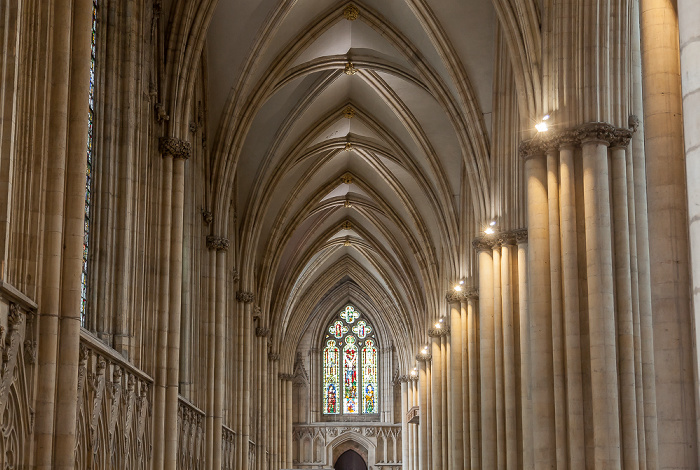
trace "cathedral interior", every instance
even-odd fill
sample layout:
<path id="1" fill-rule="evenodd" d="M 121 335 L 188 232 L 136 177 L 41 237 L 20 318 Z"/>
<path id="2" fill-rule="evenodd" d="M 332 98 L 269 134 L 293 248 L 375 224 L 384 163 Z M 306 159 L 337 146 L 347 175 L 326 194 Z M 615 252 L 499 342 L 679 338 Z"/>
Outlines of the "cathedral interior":
<path id="1" fill-rule="evenodd" d="M 0 469 L 281 470 L 699 469 L 700 457 L 700 1 L 689 0 L 0 0 Z"/>

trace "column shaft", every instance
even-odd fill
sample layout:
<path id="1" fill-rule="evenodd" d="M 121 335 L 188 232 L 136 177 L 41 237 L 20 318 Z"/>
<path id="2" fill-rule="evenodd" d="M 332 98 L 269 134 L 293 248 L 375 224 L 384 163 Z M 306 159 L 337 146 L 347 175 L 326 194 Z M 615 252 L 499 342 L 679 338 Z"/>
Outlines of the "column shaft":
<path id="1" fill-rule="evenodd" d="M 439 335 L 431 337 L 432 350 L 432 362 L 430 368 L 430 388 L 431 392 L 430 396 L 431 442 L 432 469 L 443 469 L 442 456 L 442 414 L 441 410 L 442 394 L 442 371 L 441 364 L 442 360 Z"/>
<path id="2" fill-rule="evenodd" d="M 450 388 L 450 396 L 448 413 L 452 418 L 451 427 L 452 440 L 450 450 L 451 463 L 450 468 L 453 470 L 463 469 L 465 466 L 463 432 L 463 419 L 464 415 L 463 406 L 465 395 L 462 388 L 462 353 L 463 349 L 462 344 L 462 322 L 459 302 L 450 302 L 450 352 L 451 356 L 450 367 L 451 367 L 449 384 Z"/>
<path id="3" fill-rule="evenodd" d="M 431 470 L 428 449 L 429 448 L 428 437 L 429 432 L 428 427 L 429 422 L 428 417 L 429 413 L 428 408 L 428 396 L 429 384 L 428 361 L 423 360 L 419 362 L 419 380 L 418 384 L 419 406 L 420 419 L 419 426 L 419 439 L 418 443 L 419 455 L 419 470 Z"/>
<path id="4" fill-rule="evenodd" d="M 496 400 L 496 385 L 495 374 L 496 366 L 495 357 L 494 324 L 493 262 L 492 253 L 489 249 L 481 249 L 478 254 L 479 262 L 479 337 L 481 388 L 481 460 L 484 468 L 496 468 L 498 460 L 497 449 Z"/>
<path id="5" fill-rule="evenodd" d="M 520 339 L 520 404 L 522 416 L 522 465 L 524 470 L 530 470 L 534 468 L 533 439 L 532 396 L 531 378 L 532 374 L 531 366 L 530 319 L 528 307 L 528 289 L 527 276 L 528 268 L 527 261 L 528 245 L 526 241 L 520 240 L 517 247 L 518 265 L 518 279 Z"/>
<path id="6" fill-rule="evenodd" d="M 478 307 L 474 298 L 472 297 L 468 300 L 467 323 L 468 347 L 468 362 L 469 370 L 468 374 L 469 386 L 469 428 L 471 468 L 481 468 L 481 457 L 480 440 L 481 436 L 480 419 L 481 412 L 479 394 L 479 382 L 478 335 L 479 321 L 477 321 Z"/>
<path id="7" fill-rule="evenodd" d="M 225 367 L 225 322 L 226 276 L 226 251 L 219 249 L 216 253 L 216 296 L 215 300 L 216 328 L 215 334 L 216 350 L 214 389 L 213 430 L 213 434 L 209 438 L 213 443 L 213 469 L 221 469 L 221 452 L 223 417 L 224 393 Z"/>
<path id="8" fill-rule="evenodd" d="M 509 470 L 519 468 L 518 457 L 518 411 L 516 405 L 516 384 L 515 375 L 516 367 L 515 358 L 514 335 L 513 292 L 512 279 L 513 281 L 512 265 L 514 244 L 503 243 L 502 247 L 501 264 L 502 326 L 504 369 L 505 411 L 506 466 Z"/>

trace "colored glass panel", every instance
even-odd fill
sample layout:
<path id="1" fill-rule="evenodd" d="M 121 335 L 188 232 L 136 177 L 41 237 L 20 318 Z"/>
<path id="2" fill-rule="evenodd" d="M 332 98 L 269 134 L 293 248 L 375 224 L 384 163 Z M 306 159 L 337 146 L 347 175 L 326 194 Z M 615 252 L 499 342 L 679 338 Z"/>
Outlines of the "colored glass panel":
<path id="1" fill-rule="evenodd" d="M 330 326 L 328 330 L 331 335 L 338 339 L 342 338 L 344 334 L 348 332 L 348 327 L 341 321 L 337 320 Z"/>
<path id="2" fill-rule="evenodd" d="M 377 350 L 372 340 L 368 338 L 362 350 L 362 382 L 363 386 L 362 409 L 362 413 L 375 413 L 378 411 L 377 404 L 377 388 L 378 384 L 377 363 Z"/>
<path id="3" fill-rule="evenodd" d="M 324 350 L 324 357 L 323 361 L 324 367 L 324 390 L 323 409 L 324 414 L 339 414 L 338 399 L 339 359 L 339 349 L 334 340 L 329 340 Z"/>
<path id="4" fill-rule="evenodd" d="M 370 335 L 372 331 L 372 327 L 367 324 L 364 320 L 360 320 L 354 327 L 353 325 L 352 331 L 359 337 L 357 338 L 363 339 Z"/>
<path id="5" fill-rule="evenodd" d="M 340 317 L 344 320 L 349 324 L 352 324 L 361 315 L 351 306 L 347 306 L 343 312 L 341 313 Z"/>
<path id="6" fill-rule="evenodd" d="M 346 345 L 343 349 L 343 370 L 344 384 L 343 382 L 344 393 L 343 410 L 345 414 L 359 414 L 358 401 L 358 352 L 355 339 L 352 335 L 345 338 Z"/>
<path id="7" fill-rule="evenodd" d="M 88 100 L 88 134 L 86 154 L 87 162 L 85 180 L 85 199 L 84 244 L 82 264 L 81 283 L 81 300 L 80 305 L 81 325 L 86 327 L 87 309 L 87 296 L 89 244 L 89 238 L 91 223 L 91 215 L 90 211 L 92 202 L 91 198 L 92 180 L 92 171 L 94 151 L 95 91 L 96 73 L 95 75 L 96 59 L 96 45 L 98 4 L 98 0 L 93 0 L 92 23 L 90 73 Z"/>

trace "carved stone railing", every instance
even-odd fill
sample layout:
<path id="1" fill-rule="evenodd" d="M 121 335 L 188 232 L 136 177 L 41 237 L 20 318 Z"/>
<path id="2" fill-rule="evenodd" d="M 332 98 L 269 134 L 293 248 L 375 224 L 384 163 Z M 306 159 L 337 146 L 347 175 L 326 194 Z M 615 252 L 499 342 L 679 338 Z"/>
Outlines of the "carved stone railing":
<path id="1" fill-rule="evenodd" d="M 234 470 L 235 466 L 236 433 L 231 429 L 223 425 L 222 434 L 222 463 L 221 470 Z"/>
<path id="2" fill-rule="evenodd" d="M 120 354 L 94 337 L 87 330 L 81 330 L 79 365 L 78 370 L 78 403 L 76 421 L 76 469 L 101 468 L 126 469 L 149 469 L 152 456 L 152 417 L 151 408 L 153 388 L 152 378 L 126 361 Z"/>
<path id="3" fill-rule="evenodd" d="M 330 466 L 333 462 L 326 462 L 328 456 L 333 454 L 334 442 L 338 442 L 337 438 L 346 435 L 352 439 L 352 434 L 362 436 L 365 441 L 371 442 L 372 446 L 367 457 L 369 466 L 390 470 L 401 468 L 401 424 L 371 423 L 357 423 L 341 424 L 329 423 L 317 423 L 306 425 L 295 425 L 293 429 L 293 461 L 295 468 L 317 468 L 321 466 Z"/>
<path id="4" fill-rule="evenodd" d="M 206 438 L 205 433 L 205 416 L 204 412 L 182 397 L 179 397 L 178 410 L 178 470 L 199 470 L 205 468 L 204 443 Z"/>

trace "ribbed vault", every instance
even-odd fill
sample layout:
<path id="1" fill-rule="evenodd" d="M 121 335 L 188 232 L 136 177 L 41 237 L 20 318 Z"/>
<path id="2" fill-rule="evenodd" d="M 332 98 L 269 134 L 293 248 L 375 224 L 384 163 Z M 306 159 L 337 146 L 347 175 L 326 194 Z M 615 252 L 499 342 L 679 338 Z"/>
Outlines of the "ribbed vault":
<path id="1" fill-rule="evenodd" d="M 429 326 L 445 309 L 444 291 L 465 273 L 461 249 L 466 209 L 474 221 L 490 217 L 489 131 L 495 14 L 492 6 L 455 5 L 448 2 L 343 2 L 302 0 L 269 2 L 240 6 L 247 21 L 244 25 L 232 4 L 219 2 L 208 35 L 209 132 L 213 137 L 212 195 L 215 212 L 234 214 L 241 288 L 254 292 L 263 324 L 272 329 L 272 347 L 290 362 L 302 335 L 312 325 L 324 324 L 318 318 L 351 301 L 371 317 L 386 341 L 394 343 L 400 363 L 408 367 Z M 248 48 L 231 43 L 226 31 L 235 31 Z M 465 36 L 456 17 L 467 18 L 472 29 Z M 220 232 L 230 223 L 225 220 L 214 220 Z"/>

